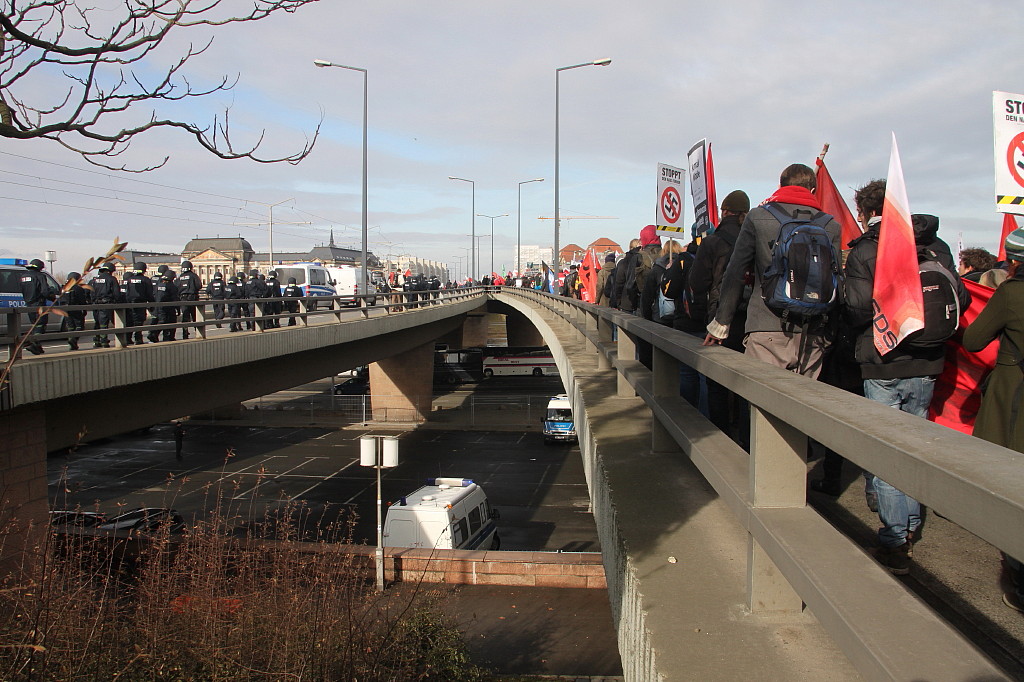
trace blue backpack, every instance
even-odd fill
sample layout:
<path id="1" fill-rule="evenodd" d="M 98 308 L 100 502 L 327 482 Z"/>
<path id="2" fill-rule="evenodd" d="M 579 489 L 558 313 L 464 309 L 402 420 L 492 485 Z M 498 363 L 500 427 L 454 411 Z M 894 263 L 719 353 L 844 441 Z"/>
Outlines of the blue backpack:
<path id="1" fill-rule="evenodd" d="M 839 280 L 839 261 L 825 227 L 832 219 L 831 215 L 820 211 L 812 217 L 793 217 L 774 204 L 767 204 L 763 207 L 781 223 L 778 238 L 770 244 L 773 260 L 762 276 L 762 295 L 768 308 L 785 321 L 797 324 L 803 324 L 826 316 L 836 305 Z"/>

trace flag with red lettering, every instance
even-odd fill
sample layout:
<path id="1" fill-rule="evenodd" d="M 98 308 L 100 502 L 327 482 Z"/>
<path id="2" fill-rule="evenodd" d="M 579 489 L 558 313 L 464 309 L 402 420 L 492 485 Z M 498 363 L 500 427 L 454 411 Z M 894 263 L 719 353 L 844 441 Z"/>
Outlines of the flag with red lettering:
<path id="1" fill-rule="evenodd" d="M 873 302 L 875 317 L 873 324 L 874 346 L 882 357 L 894 349 L 906 336 L 924 327 L 923 300 L 916 248 L 908 201 L 896 139 L 893 132 L 891 153 L 879 237 L 873 289 Z"/>
<path id="2" fill-rule="evenodd" d="M 981 401 L 980 385 L 995 365 L 1000 343 L 996 339 L 978 353 L 969 352 L 961 345 L 962 330 L 945 346 L 946 360 L 942 374 L 937 378 L 928 416 L 930 420 L 971 435 Z M 964 278 L 963 284 L 971 295 L 971 305 L 961 314 L 960 325 L 961 330 L 974 321 L 988 302 L 995 290 Z"/>
<path id="3" fill-rule="evenodd" d="M 711 144 L 709 141 L 707 150 L 706 169 L 706 185 L 708 212 L 709 221 L 713 228 L 717 227 L 719 223 L 719 209 L 717 201 L 715 180 Z"/>
<path id="4" fill-rule="evenodd" d="M 1005 241 L 1008 235 L 1015 230 L 1018 229 L 1017 223 L 1014 215 L 1006 212 L 1003 219 L 1002 234 L 999 242 L 997 259 L 1001 261 L 1006 260 Z"/>
<path id="5" fill-rule="evenodd" d="M 823 160 L 824 151 L 816 160 L 816 188 L 815 193 L 821 204 L 823 211 L 832 215 L 840 224 L 842 229 L 841 236 L 842 249 L 849 249 L 849 243 L 862 234 L 861 227 L 854 217 L 838 190 Z"/>

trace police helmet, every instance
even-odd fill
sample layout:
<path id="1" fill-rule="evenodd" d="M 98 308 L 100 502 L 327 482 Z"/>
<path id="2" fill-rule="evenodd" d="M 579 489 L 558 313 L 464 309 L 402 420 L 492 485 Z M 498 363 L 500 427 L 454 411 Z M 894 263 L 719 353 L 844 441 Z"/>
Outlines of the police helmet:
<path id="1" fill-rule="evenodd" d="M 162 279 L 169 281 L 173 280 L 175 276 L 175 271 L 168 269 L 162 273 Z"/>
<path id="2" fill-rule="evenodd" d="M 296 283 L 296 278 L 294 277 L 289 277 L 288 280 L 288 284 L 291 285 L 295 285 Z"/>
<path id="3" fill-rule="evenodd" d="M 220 272 L 216 272 L 214 276 L 214 279 L 217 280 L 222 280 L 223 278 L 223 274 Z"/>
<path id="4" fill-rule="evenodd" d="M 158 273 L 163 274 L 163 273 L 168 271 L 169 270 L 169 266 L 165 264 L 162 264 L 158 266 L 157 271 Z"/>
<path id="5" fill-rule="evenodd" d="M 133 267 L 135 272 L 145 272 L 147 268 L 147 264 L 144 262 L 139 261 L 139 262 L 134 263 Z"/>
<path id="6" fill-rule="evenodd" d="M 276 270 L 271 270 L 267 275 L 271 278 L 277 278 L 278 274 Z"/>
<path id="7" fill-rule="evenodd" d="M 191 270 L 193 266 L 192 265 L 190 261 L 186 260 L 181 263 L 180 267 L 183 272 Z"/>
<path id="8" fill-rule="evenodd" d="M 44 268 L 44 262 L 38 259 L 33 259 L 28 263 L 26 267 L 30 269 L 43 270 Z"/>
<path id="9" fill-rule="evenodd" d="M 259 275 L 259 271 L 256 269 L 252 269 L 249 275 L 255 277 Z"/>
<path id="10" fill-rule="evenodd" d="M 237 284 L 238 283 L 238 279 L 237 276 L 233 276 L 229 278 L 229 282 Z"/>
<path id="11" fill-rule="evenodd" d="M 67 277 L 68 281 L 81 279 L 81 274 L 73 271 L 68 273 Z"/>
<path id="12" fill-rule="evenodd" d="M 101 264 L 97 269 L 101 272 L 108 272 L 108 273 L 113 271 L 115 267 L 112 263 L 106 262 Z"/>

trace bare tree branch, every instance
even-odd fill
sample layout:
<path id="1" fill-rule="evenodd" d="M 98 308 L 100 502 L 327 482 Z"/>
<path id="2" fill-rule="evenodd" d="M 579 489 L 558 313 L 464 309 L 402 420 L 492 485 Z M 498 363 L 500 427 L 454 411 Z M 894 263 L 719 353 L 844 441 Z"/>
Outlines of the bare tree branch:
<path id="1" fill-rule="evenodd" d="M 81 0 L 0 0 L 0 138 L 52 140 L 98 166 L 118 170 L 141 172 L 162 166 L 168 158 L 143 168 L 109 165 L 112 159 L 126 152 L 135 137 L 156 128 L 180 129 L 193 136 L 201 146 L 223 160 L 244 158 L 263 163 L 298 163 L 311 152 L 320 131 L 319 123 L 298 152 L 282 157 L 265 157 L 259 153 L 266 133 L 259 134 L 255 142 L 236 147 L 230 135 L 228 110 L 206 125 L 163 118 L 153 109 L 147 119 L 124 127 L 122 113 L 133 111 L 141 105 L 198 98 L 233 89 L 239 79 L 226 76 L 208 87 L 194 87 L 184 74 L 188 61 L 206 51 L 211 42 L 190 46 L 155 79 L 141 76 L 131 68 L 151 55 L 171 31 L 257 21 L 276 13 L 293 11 L 318 0 L 251 0 L 244 13 L 234 17 L 228 8 L 229 0 L 126 0 L 117 13 L 81 5 Z M 55 93 L 51 82 L 44 88 L 34 83 L 59 71 L 69 86 Z M 113 114 L 120 123 L 112 128 Z"/>

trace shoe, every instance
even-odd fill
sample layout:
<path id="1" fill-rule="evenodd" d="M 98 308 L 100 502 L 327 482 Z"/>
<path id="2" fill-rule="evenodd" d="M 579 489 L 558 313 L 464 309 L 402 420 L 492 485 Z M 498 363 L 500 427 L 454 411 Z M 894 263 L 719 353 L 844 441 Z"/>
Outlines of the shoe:
<path id="1" fill-rule="evenodd" d="M 841 484 L 837 481 L 833 481 L 822 479 L 810 481 L 810 487 L 813 491 L 835 497 L 839 497 L 842 492 Z"/>
<path id="2" fill-rule="evenodd" d="M 871 512 L 878 512 L 878 497 L 876 492 L 866 492 L 865 494 L 867 506 Z"/>
<path id="3" fill-rule="evenodd" d="M 922 535 L 920 527 L 908 532 L 906 539 L 908 546 L 908 556 L 913 557 L 914 545 L 921 540 Z"/>
<path id="4" fill-rule="evenodd" d="M 910 571 L 911 560 L 910 551 L 910 542 L 904 542 L 903 544 L 895 547 L 890 547 L 882 546 L 876 555 L 879 562 L 895 575 L 907 575 Z"/>
<path id="5" fill-rule="evenodd" d="M 1018 612 L 1024 612 L 1024 599 L 1023 599 L 1015 593 L 1009 592 L 1004 592 L 1002 596 L 1002 602 L 1010 608 Z"/>
<path id="6" fill-rule="evenodd" d="M 79 349 L 79 345 L 77 341 L 78 340 L 72 340 L 70 341 L 69 342 L 69 346 L 70 350 L 74 351 Z"/>
<path id="7" fill-rule="evenodd" d="M 38 343 L 34 343 L 27 346 L 27 348 L 32 354 L 36 355 L 40 355 L 44 353 L 44 350 Z"/>

